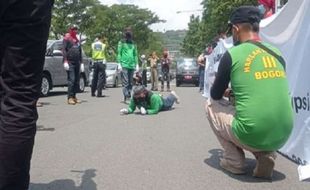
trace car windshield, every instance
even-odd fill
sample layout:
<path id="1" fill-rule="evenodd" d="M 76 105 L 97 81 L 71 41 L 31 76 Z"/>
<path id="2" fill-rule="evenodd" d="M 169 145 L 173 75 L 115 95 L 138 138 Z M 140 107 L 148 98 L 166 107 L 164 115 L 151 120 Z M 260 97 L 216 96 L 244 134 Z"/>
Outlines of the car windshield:
<path id="1" fill-rule="evenodd" d="M 54 41 L 55 40 L 48 40 L 47 43 L 47 48 L 49 48 L 52 44 Z"/>
<path id="2" fill-rule="evenodd" d="M 197 62 L 193 59 L 184 59 L 179 62 L 178 63 L 178 67 L 183 68 L 191 69 L 195 69 L 199 66 L 195 63 Z"/>
<path id="3" fill-rule="evenodd" d="M 107 68 L 105 69 L 110 70 L 116 70 L 117 68 L 117 64 L 107 64 Z"/>

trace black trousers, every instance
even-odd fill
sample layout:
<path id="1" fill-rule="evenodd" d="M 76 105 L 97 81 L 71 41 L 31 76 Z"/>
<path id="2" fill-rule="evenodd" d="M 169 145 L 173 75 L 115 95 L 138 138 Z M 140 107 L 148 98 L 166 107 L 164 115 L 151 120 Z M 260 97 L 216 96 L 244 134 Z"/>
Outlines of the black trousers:
<path id="1" fill-rule="evenodd" d="M 142 73 L 142 86 L 143 84 L 146 88 L 147 86 L 147 70 L 143 70 Z"/>
<path id="2" fill-rule="evenodd" d="M 69 63 L 69 70 L 67 71 L 68 89 L 68 99 L 71 98 L 76 98 L 76 94 L 79 90 L 79 86 L 80 72 L 80 63 L 78 62 L 72 63 L 74 62 Z"/>
<path id="3" fill-rule="evenodd" d="M 170 90 L 170 76 L 169 72 L 162 72 L 161 83 L 161 90 L 164 90 L 164 81 L 167 81 L 167 90 Z"/>
<path id="4" fill-rule="evenodd" d="M 106 81 L 106 65 L 101 62 L 94 62 L 94 70 L 92 83 L 91 87 L 91 91 L 92 95 L 94 95 L 97 89 L 97 96 L 101 96 L 102 95 L 102 91 Z"/>
<path id="5" fill-rule="evenodd" d="M 36 130 L 36 123 L 38 116 L 36 108 L 36 102 L 39 96 L 41 84 L 44 59 L 51 17 L 51 9 L 53 4 L 53 0 L 1 0 L 0 3 L 0 190 L 27 190 L 29 185 L 29 178 L 30 163 Z"/>

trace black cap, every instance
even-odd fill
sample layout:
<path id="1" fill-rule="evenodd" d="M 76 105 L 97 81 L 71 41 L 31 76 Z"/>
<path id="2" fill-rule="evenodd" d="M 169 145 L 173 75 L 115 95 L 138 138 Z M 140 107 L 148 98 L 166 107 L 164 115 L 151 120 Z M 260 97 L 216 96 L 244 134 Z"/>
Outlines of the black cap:
<path id="1" fill-rule="evenodd" d="M 260 23 L 262 16 L 258 8 L 254 6 L 242 6 L 234 10 L 230 17 L 228 24 L 231 25 L 242 23 L 248 23 L 252 24 L 256 23 Z"/>
<path id="2" fill-rule="evenodd" d="M 133 93 L 134 95 L 138 95 L 143 92 L 146 92 L 147 90 L 144 86 L 140 85 L 142 86 L 137 86 L 133 89 Z"/>

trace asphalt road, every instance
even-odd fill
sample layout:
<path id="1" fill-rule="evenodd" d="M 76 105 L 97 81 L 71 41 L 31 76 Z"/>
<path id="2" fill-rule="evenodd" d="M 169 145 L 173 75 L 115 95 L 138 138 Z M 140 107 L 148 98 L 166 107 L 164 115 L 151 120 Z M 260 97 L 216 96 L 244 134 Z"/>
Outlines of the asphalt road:
<path id="1" fill-rule="evenodd" d="M 90 97 L 90 91 L 77 95 L 83 100 L 82 104 L 71 106 L 66 104 L 66 88 L 58 88 L 52 92 L 50 97 L 39 99 L 45 106 L 38 108 L 40 117 L 38 121 L 38 128 L 32 162 L 30 190 L 204 190 L 208 189 L 217 190 L 231 189 L 236 190 L 271 190 L 310 189 L 310 184 L 306 182 L 298 182 L 297 165 L 279 154 L 276 164 L 273 182 L 256 179 L 251 176 L 255 163 L 252 155 L 247 152 L 247 174 L 243 176 L 232 175 L 222 171 L 219 166 L 219 157 L 222 153 L 220 146 L 212 132 L 206 119 L 204 108 L 204 99 L 198 92 L 198 88 L 186 86 L 174 88 L 181 98 L 181 104 L 175 105 L 175 109 L 152 116 L 145 116 L 134 114 L 125 116 L 119 115 L 119 110 L 128 106 L 122 103 L 121 88 L 110 88 L 104 92 L 108 96 L 104 98 Z"/>

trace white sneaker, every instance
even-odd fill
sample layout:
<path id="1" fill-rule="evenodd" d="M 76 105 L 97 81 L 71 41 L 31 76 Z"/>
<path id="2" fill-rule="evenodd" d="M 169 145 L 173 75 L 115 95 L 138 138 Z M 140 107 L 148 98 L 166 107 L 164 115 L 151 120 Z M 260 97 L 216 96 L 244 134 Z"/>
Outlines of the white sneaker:
<path id="1" fill-rule="evenodd" d="M 177 95 L 175 91 L 171 91 L 171 93 L 176 99 L 176 103 L 179 104 L 180 104 L 180 99 L 178 95 Z"/>

